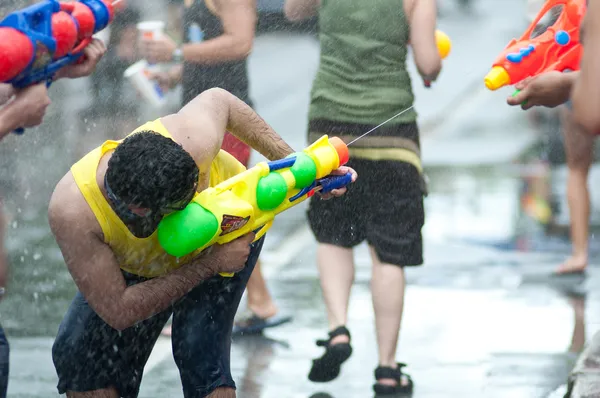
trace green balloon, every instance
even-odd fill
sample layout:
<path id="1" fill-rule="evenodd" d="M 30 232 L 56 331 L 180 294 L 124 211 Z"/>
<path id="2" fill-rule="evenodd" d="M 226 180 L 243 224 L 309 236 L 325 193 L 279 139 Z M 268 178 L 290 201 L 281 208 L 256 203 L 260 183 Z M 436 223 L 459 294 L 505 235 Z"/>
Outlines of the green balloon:
<path id="1" fill-rule="evenodd" d="M 167 216 L 159 223 L 158 230 L 158 240 L 163 249 L 169 254 L 176 257 L 182 257 L 207 244 L 215 235 L 219 229 L 219 222 L 215 216 L 196 202 L 191 202 L 184 210 L 176 212 Z"/>
<path id="2" fill-rule="evenodd" d="M 275 209 L 284 201 L 287 195 L 288 188 L 284 178 L 279 173 L 271 172 L 266 176 L 261 178 L 258 183 L 256 192 L 257 198 L 257 204 L 260 209 L 266 211 Z"/>
<path id="3" fill-rule="evenodd" d="M 301 152 L 296 154 L 296 160 L 294 164 L 290 169 L 291 173 L 294 175 L 296 182 L 295 188 L 302 189 L 312 184 L 316 178 L 317 172 L 317 167 L 314 161 L 306 154 Z"/>

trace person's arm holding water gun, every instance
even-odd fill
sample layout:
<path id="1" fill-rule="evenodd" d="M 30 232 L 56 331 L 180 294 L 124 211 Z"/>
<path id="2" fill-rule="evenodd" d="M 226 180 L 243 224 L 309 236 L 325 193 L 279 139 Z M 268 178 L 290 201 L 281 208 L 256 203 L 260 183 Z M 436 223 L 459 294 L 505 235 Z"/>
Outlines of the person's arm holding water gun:
<path id="1" fill-rule="evenodd" d="M 165 117 L 163 121 L 168 130 L 175 129 L 182 129 L 187 140 L 185 147 L 195 159 L 205 160 L 208 164 L 199 164 L 200 170 L 207 170 L 210 165 L 214 156 L 207 156 L 206 142 L 212 142 L 211 154 L 216 155 L 221 147 L 224 134 L 228 131 L 260 153 L 270 161 L 282 159 L 295 151 L 248 105 L 234 95 L 220 88 L 213 88 L 203 92 L 181 109 L 177 114 Z M 340 174 L 352 173 L 353 182 L 356 178 L 356 172 L 349 167 L 343 166 L 333 173 Z M 347 190 L 343 188 L 330 193 L 334 196 L 342 195 Z M 210 132 L 218 137 L 205 137 Z"/>
<path id="2" fill-rule="evenodd" d="M 9 103 L 0 108 L 0 139 L 7 135 L 17 128 L 22 127 L 34 127 L 40 125 L 42 122 L 47 108 L 51 102 L 48 94 L 46 85 L 42 83 L 27 88 L 17 92 Z"/>
<path id="3" fill-rule="evenodd" d="M 562 104 L 568 101 L 573 87 L 580 74 L 580 71 L 566 72 L 550 71 L 533 77 L 528 78 L 516 84 L 515 89 L 520 90 L 516 95 L 507 97 L 507 103 L 512 106 L 516 106 L 520 105 L 523 110 L 529 109 L 535 106 L 539 106 L 553 108 Z"/>
<path id="4" fill-rule="evenodd" d="M 41 124 L 47 108 L 50 104 L 50 100 L 45 82 L 16 91 L 10 84 L 0 84 L 0 139 L 19 127 L 34 127 Z M 78 64 L 70 65 L 60 70 L 55 76 L 55 80 L 62 78 L 69 78 L 73 79 L 90 75 L 95 70 L 96 66 L 104 54 L 106 49 L 102 41 L 96 39 L 84 49 L 84 54 L 83 62 Z"/>
<path id="5" fill-rule="evenodd" d="M 103 41 L 99 39 L 93 39 L 91 43 L 84 48 L 84 54 L 81 62 L 66 66 L 57 72 L 54 78 L 55 81 L 63 78 L 74 79 L 89 76 L 95 71 L 97 65 L 105 54 L 107 49 Z"/>
<path id="6" fill-rule="evenodd" d="M 600 130 L 600 21 L 600 4 L 596 1 L 590 1 L 588 7 L 582 28 L 582 33 L 584 49 L 579 76 L 579 78 L 575 81 L 571 96 L 574 120 L 591 134 L 598 134 Z"/>
<path id="7" fill-rule="evenodd" d="M 424 82 L 429 83 L 436 80 L 442 68 L 442 62 L 436 39 L 436 19 L 437 11 L 436 0 L 420 0 L 412 2 L 412 8 L 406 9 L 410 4 L 406 3 L 405 10 L 409 20 L 410 28 L 410 42 L 413 52 L 415 64 Z"/>

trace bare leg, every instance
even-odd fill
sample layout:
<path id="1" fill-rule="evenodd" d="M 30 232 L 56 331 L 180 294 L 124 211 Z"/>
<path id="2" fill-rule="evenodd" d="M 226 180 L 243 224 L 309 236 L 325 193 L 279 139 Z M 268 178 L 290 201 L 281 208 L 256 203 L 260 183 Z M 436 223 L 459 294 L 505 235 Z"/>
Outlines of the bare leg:
<path id="1" fill-rule="evenodd" d="M 207 398 L 234 398 L 236 397 L 236 393 L 235 389 L 231 388 L 217 388 L 217 389 L 207 396 Z"/>
<path id="2" fill-rule="evenodd" d="M 594 137 L 585 133 L 573 122 L 571 111 L 565 107 L 561 111 L 565 141 L 565 148 L 567 157 L 568 173 L 567 190 L 571 227 L 572 255 L 558 268 L 557 273 L 581 271 L 587 267 L 588 255 L 588 241 L 590 209 L 590 201 L 587 183 L 587 179 L 593 156 Z"/>
<path id="3" fill-rule="evenodd" d="M 278 310 L 270 294 L 265 280 L 263 276 L 260 261 L 256 265 L 254 270 L 247 284 L 247 305 L 249 310 L 254 314 L 263 319 L 269 318 L 277 314 Z"/>
<path id="4" fill-rule="evenodd" d="M 405 279 L 404 268 L 394 265 L 382 263 L 379 259 L 374 249 L 370 247 L 371 256 L 373 264 L 372 271 L 371 288 L 375 318 L 378 347 L 379 357 L 379 366 L 395 368 L 398 366 L 395 359 L 403 310 L 405 287 L 406 283 Z M 396 385 L 396 381 L 392 379 L 379 379 L 378 383 L 392 386 Z M 408 380 L 403 378 L 402 385 L 408 384 Z"/>
<path id="5" fill-rule="evenodd" d="M 571 344 L 569 348 L 569 352 L 576 353 L 581 353 L 585 345 L 586 340 L 585 329 L 585 298 L 570 298 L 569 301 L 572 306 L 574 314 L 574 327 L 572 337 Z"/>
<path id="6" fill-rule="evenodd" d="M 77 392 L 67 391 L 67 398 L 119 398 L 118 392 L 113 388 L 106 389 L 98 390 L 87 392 Z"/>
<path id="7" fill-rule="evenodd" d="M 346 325 L 349 300 L 352 285 L 354 281 L 354 262 L 352 249 L 348 249 L 326 244 L 318 244 L 317 257 L 318 266 L 322 291 L 327 310 L 329 326 L 329 330 L 333 330 L 340 326 Z M 331 341 L 331 344 L 344 343 L 350 342 L 348 336 L 342 335 L 334 337 Z"/>

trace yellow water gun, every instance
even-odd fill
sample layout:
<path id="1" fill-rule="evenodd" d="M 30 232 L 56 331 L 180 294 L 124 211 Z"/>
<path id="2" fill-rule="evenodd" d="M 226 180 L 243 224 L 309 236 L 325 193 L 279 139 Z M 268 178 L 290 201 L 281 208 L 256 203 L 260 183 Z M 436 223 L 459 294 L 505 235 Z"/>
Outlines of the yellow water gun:
<path id="1" fill-rule="evenodd" d="M 352 174 L 329 176 L 330 173 L 349 160 L 349 152 L 345 143 L 337 137 L 330 138 L 325 135 L 301 152 L 294 153 L 283 159 L 271 162 L 263 162 L 215 186 L 200 192 L 184 210 L 173 213 L 165 217 L 158 226 L 158 239 L 160 244 L 167 253 L 176 257 L 182 257 L 200 249 L 204 249 L 216 243 L 223 244 L 251 232 L 256 231 L 255 241 L 260 239 L 272 225 L 275 215 L 295 206 L 319 191 L 323 193 L 344 187 L 351 182 Z M 220 274 L 228 277 L 234 274 Z"/>

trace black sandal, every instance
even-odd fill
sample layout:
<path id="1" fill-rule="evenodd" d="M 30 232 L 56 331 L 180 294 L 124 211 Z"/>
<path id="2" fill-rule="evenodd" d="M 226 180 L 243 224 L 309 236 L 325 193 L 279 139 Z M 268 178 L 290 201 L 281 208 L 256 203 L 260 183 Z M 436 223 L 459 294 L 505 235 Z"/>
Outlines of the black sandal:
<path id="1" fill-rule="evenodd" d="M 398 368 L 382 367 L 377 367 L 375 370 L 375 380 L 388 379 L 393 379 L 397 381 L 397 385 L 395 386 L 386 385 L 378 383 L 374 384 L 373 388 L 377 396 L 404 394 L 412 394 L 414 385 L 410 376 L 402 372 L 402 368 L 407 365 L 403 363 L 398 363 Z M 404 377 L 408 382 L 408 384 L 402 385 Z"/>
<path id="2" fill-rule="evenodd" d="M 313 360 L 313 364 L 308 377 L 310 381 L 317 382 L 328 382 L 333 380 L 338 377 L 342 363 L 346 361 L 352 354 L 352 348 L 350 343 L 338 343 L 330 345 L 331 340 L 336 336 L 345 335 L 350 339 L 350 333 L 346 327 L 341 326 L 328 333 L 329 340 L 317 340 L 317 346 L 325 347 L 326 350 L 322 357 Z"/>

